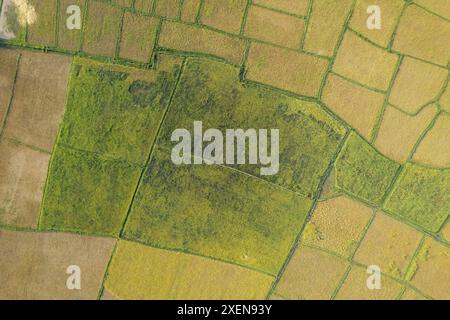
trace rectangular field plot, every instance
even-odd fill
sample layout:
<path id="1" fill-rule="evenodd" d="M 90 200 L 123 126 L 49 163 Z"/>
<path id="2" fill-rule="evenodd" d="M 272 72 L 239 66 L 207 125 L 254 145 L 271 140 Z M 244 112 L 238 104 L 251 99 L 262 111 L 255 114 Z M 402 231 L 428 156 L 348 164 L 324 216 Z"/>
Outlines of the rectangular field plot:
<path id="1" fill-rule="evenodd" d="M 38 223 L 39 211 L 44 187 L 47 175 L 47 171 L 50 155 L 30 149 L 27 147 L 2 139 L 0 142 L 0 224 L 11 225 L 21 227 L 36 228 Z"/>
<path id="2" fill-rule="evenodd" d="M 78 6 L 81 11 L 81 18 L 83 22 L 83 16 L 85 1 L 83 0 L 60 0 L 59 10 L 59 14 L 58 18 L 59 20 L 58 37 L 58 47 L 66 50 L 73 51 L 79 51 L 81 44 L 81 40 L 82 30 L 76 29 L 69 29 L 67 26 L 67 20 L 69 16 L 67 13 L 68 8 L 73 5 Z"/>
<path id="3" fill-rule="evenodd" d="M 201 22 L 204 24 L 230 33 L 239 34 L 244 14 L 247 4 L 247 0 L 232 0 L 228 1 L 218 0 L 209 0 L 204 2 L 201 13 Z"/>
<path id="4" fill-rule="evenodd" d="M 335 164 L 336 182 L 336 186 L 340 189 L 363 200 L 373 204 L 380 204 L 384 196 L 392 182 L 400 165 L 378 153 L 372 146 L 356 134 L 352 133 L 337 160 Z"/>
<path id="5" fill-rule="evenodd" d="M 4 122 L 9 105 L 15 81 L 16 72 L 19 54 L 18 51 L 5 49 L 0 49 L 0 92 L 0 132 L 2 131 Z"/>
<path id="6" fill-rule="evenodd" d="M 119 34 L 120 24 L 122 16 L 122 11 L 104 3 L 93 1 L 89 1 L 88 6 L 87 20 L 84 32 L 83 51 L 93 55 L 97 55 L 114 57 L 116 48 L 117 40 Z"/>
<path id="7" fill-rule="evenodd" d="M 248 13 L 245 29 L 245 35 L 252 38 L 280 45 L 286 47 L 296 49 L 300 47 L 300 43 L 304 27 L 304 19 L 287 15 L 256 6 L 251 6 Z"/>
<path id="8" fill-rule="evenodd" d="M 23 51 L 19 66 L 15 89 L 10 111 L 4 131 L 5 136 L 18 140 L 23 143 L 51 152 L 56 138 L 59 125 L 64 109 L 64 102 L 66 94 L 66 90 L 70 67 L 71 59 L 65 56 L 53 54 L 35 53 L 36 52 Z"/>
<path id="9" fill-rule="evenodd" d="M 126 241 L 120 241 L 110 266 L 105 286 L 111 294 L 123 299 L 224 299 L 264 299 L 271 285 L 274 278 L 242 267 L 197 256 L 176 252 L 157 249 Z"/>
<path id="10" fill-rule="evenodd" d="M 28 0 L 29 4 L 33 7 L 36 15 L 34 23 L 28 23 L 27 34 L 27 42 L 33 45 L 46 46 L 50 47 L 55 46 L 56 17 L 57 15 L 56 4 L 56 0 Z"/>
<path id="11" fill-rule="evenodd" d="M 308 0 L 293 0 L 289 1 L 283 0 L 254 0 L 253 2 L 256 4 L 268 7 L 273 9 L 278 10 L 297 15 L 306 15 L 307 11 L 308 4 Z"/>
<path id="12" fill-rule="evenodd" d="M 47 185 L 44 198 L 39 229 L 44 230 L 52 230 L 78 232 L 101 235 L 118 235 L 121 229 L 136 186 L 141 172 L 141 168 L 122 161 L 106 160 L 96 155 L 76 151 L 58 146 L 52 157 Z"/>
<path id="13" fill-rule="evenodd" d="M 403 217 L 413 222 L 429 231 L 438 232 L 440 228 L 444 223 L 449 215 L 450 209 L 450 170 L 441 170 L 424 167 L 414 164 L 407 164 L 399 177 L 397 182 L 385 205 L 386 209 Z"/>
<path id="14" fill-rule="evenodd" d="M 313 202 L 289 191 L 283 190 L 240 172 L 219 166 L 177 166 L 172 163 L 170 154 L 158 149 L 148 168 L 137 195 L 125 230 L 125 239 L 135 239 L 159 247 L 177 249 L 213 257 L 251 267 L 273 274 L 277 273 L 288 253 L 293 241 L 299 232 Z"/>
<path id="15" fill-rule="evenodd" d="M 327 60 L 295 51 L 259 43 L 251 43 L 247 64 L 248 70 L 246 77 L 249 80 L 255 81 L 298 94 L 303 96 L 314 97 L 318 95 L 321 84 L 327 70 L 328 64 Z"/>
<path id="16" fill-rule="evenodd" d="M 2 290 L 0 290 L 0 299 L 43 299 L 47 300 L 70 299 L 96 299 L 101 285 L 104 273 L 115 243 L 114 239 L 87 237 L 67 234 L 0 231 L 0 278 L 2 282 Z M 66 271 L 71 265 L 77 265 L 81 271 L 81 290 L 69 290 L 65 284 L 69 276 Z"/>
<path id="17" fill-rule="evenodd" d="M 143 70 L 93 62 L 86 59 L 75 60 L 63 124 L 61 130 L 60 143 L 79 149 L 103 154 L 112 158 L 125 160 L 142 165 L 146 160 L 157 131 L 160 122 L 166 108 L 175 85 L 179 70 L 180 60 L 160 54 L 157 70 Z"/>
<path id="18" fill-rule="evenodd" d="M 145 63 L 149 62 L 153 53 L 154 44 L 159 23 L 158 19 L 141 16 L 137 14 L 125 13 L 122 31 L 122 36 L 120 46 L 119 56 L 126 59 L 133 60 Z"/>
<path id="19" fill-rule="evenodd" d="M 194 58 L 188 59 L 175 94 L 171 108 L 161 132 L 160 145 L 168 150 L 172 148 L 171 135 L 176 128 L 184 128 L 193 131 L 194 121 L 202 120 L 204 131 L 210 128 L 254 130 L 279 129 L 279 157 L 280 161 L 279 172 L 274 175 L 261 175 L 259 165 L 235 164 L 233 167 L 309 197 L 314 197 L 321 180 L 346 132 L 345 128 L 315 103 L 292 98 L 269 89 L 253 85 L 244 85 L 239 82 L 239 69 L 223 63 Z"/>
<path id="20" fill-rule="evenodd" d="M 182 24 L 182 23 L 164 21 L 163 23 L 159 40 L 159 46 L 164 48 L 193 53 L 207 54 L 223 58 L 237 65 L 240 64 L 243 58 L 245 49 L 245 45 L 243 41 L 225 34 L 217 32 L 196 26 Z"/>

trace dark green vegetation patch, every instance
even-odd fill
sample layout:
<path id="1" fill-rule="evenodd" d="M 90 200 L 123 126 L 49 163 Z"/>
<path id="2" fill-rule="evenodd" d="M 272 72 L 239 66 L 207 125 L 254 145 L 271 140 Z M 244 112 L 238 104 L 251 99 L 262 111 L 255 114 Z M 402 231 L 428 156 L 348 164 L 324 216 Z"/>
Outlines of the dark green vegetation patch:
<path id="1" fill-rule="evenodd" d="M 83 153 L 59 146 L 55 151 L 50 168 L 49 179 L 44 198 L 40 225 L 40 229 L 80 232 L 102 235 L 118 235 L 122 226 L 142 168 L 121 161 L 107 160 L 90 153 Z"/>
<path id="2" fill-rule="evenodd" d="M 75 61 L 73 74 L 71 79 L 67 105 L 59 143 L 79 149 L 100 153 L 118 159 L 126 160 L 140 165 L 144 164 L 172 92 L 179 72 L 179 65 L 174 65 L 166 71 L 146 71 L 147 78 L 132 73 L 132 69 L 128 70 L 124 68 L 116 70 L 107 65 L 89 65 Z"/>
<path id="3" fill-rule="evenodd" d="M 428 168 L 414 164 L 408 163 L 405 167 L 398 180 L 393 191 L 389 197 L 385 206 L 387 210 L 400 215 L 430 231 L 437 233 L 446 220 L 450 213 L 450 170 L 444 170 Z"/>
<path id="4" fill-rule="evenodd" d="M 372 146 L 354 132 L 352 132 L 337 160 L 335 166 L 335 178 L 336 187 L 359 198 L 374 204 L 380 204 L 394 179 L 400 165 L 378 153 Z"/>
<path id="5" fill-rule="evenodd" d="M 224 133 L 226 129 L 279 129 L 280 153 L 280 169 L 278 174 L 270 176 L 260 176 L 260 165 L 235 165 L 234 168 L 259 177 L 311 198 L 315 196 L 321 180 L 330 164 L 346 132 L 345 128 L 313 102 L 298 100 L 279 93 L 273 90 L 239 83 L 239 69 L 226 64 L 193 58 L 188 60 L 176 91 L 169 115 L 163 128 L 160 145 L 169 150 L 173 144 L 170 140 L 171 133 L 178 128 L 186 128 L 192 132 L 194 121 L 202 121 L 204 130 L 215 127 Z"/>
<path id="6" fill-rule="evenodd" d="M 168 153 L 159 149 L 155 154 L 149 166 L 132 208 L 131 214 L 125 229 L 125 238 L 136 239 L 157 247 L 179 249 L 236 262 L 240 264 L 253 267 L 274 274 L 278 272 L 304 222 L 312 201 L 235 170 L 219 166 L 174 166 Z"/>

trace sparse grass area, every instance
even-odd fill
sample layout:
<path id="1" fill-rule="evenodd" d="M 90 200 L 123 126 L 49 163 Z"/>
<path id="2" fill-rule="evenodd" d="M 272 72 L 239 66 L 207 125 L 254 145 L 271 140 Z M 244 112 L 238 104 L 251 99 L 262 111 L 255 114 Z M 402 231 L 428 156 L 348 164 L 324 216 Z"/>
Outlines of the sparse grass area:
<path id="1" fill-rule="evenodd" d="M 385 157 L 380 154 L 370 145 L 355 133 L 352 133 L 342 151 L 335 164 L 335 168 L 336 186 L 344 191 L 373 204 L 380 204 L 384 196 L 392 182 L 400 165 Z"/>
<path id="2" fill-rule="evenodd" d="M 167 148 L 171 148 L 170 136 L 176 128 L 186 128 L 191 129 L 195 120 L 203 120 L 203 128 L 217 128 L 221 129 L 234 128 L 279 129 L 280 141 L 280 170 L 278 174 L 271 176 L 260 176 L 259 166 L 251 165 L 236 165 L 235 168 L 256 176 L 309 197 L 315 197 L 319 184 L 346 132 L 345 128 L 325 112 L 316 103 L 299 100 L 277 93 L 272 90 L 250 85 L 244 85 L 238 82 L 239 69 L 222 63 L 209 62 L 201 59 L 189 59 L 174 98 L 171 110 L 161 133 L 162 139 L 161 144 Z"/>
<path id="3" fill-rule="evenodd" d="M 118 235 L 125 219 L 135 186 L 137 184 L 141 168 L 122 161 L 107 160 L 95 155 L 76 151 L 58 146 L 52 158 L 48 180 L 43 203 L 39 229 L 44 230 L 67 231 L 101 235 Z"/>
<path id="4" fill-rule="evenodd" d="M 176 249 L 213 257 L 251 267 L 273 274 L 278 272 L 294 240 L 301 228 L 312 204 L 311 200 L 272 186 L 253 177 L 220 166 L 175 166 L 166 152 L 157 149 L 148 168 L 133 205 L 124 235 L 126 239 L 135 239 L 159 247 Z"/>
<path id="5" fill-rule="evenodd" d="M 437 232 L 446 220 L 450 211 L 450 170 L 441 170 L 424 167 L 414 164 L 407 164 L 399 177 L 394 189 L 388 198 L 385 207 L 389 211 L 396 213 L 429 231 Z"/>
<path id="6" fill-rule="evenodd" d="M 55 46 L 56 12 L 56 0 L 28 0 L 29 4 L 33 6 L 35 10 L 37 17 L 35 23 L 28 24 L 27 35 L 27 42 L 33 45 L 50 46 Z"/>
<path id="7" fill-rule="evenodd" d="M 79 149 L 100 153 L 118 159 L 126 160 L 143 166 L 154 139 L 160 122 L 165 110 L 179 72 L 179 60 L 162 56 L 157 70 L 140 70 L 97 63 L 92 64 L 85 60 L 76 60 L 74 64 L 64 119 L 60 135 L 59 143 Z"/>

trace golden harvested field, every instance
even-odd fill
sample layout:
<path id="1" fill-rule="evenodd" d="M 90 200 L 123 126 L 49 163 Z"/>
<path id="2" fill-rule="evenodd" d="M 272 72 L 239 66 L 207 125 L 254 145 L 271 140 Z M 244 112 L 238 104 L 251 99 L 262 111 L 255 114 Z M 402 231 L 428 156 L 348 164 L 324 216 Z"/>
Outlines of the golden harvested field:
<path id="1" fill-rule="evenodd" d="M 105 285 L 108 291 L 112 294 L 125 299 L 206 299 L 264 299 L 274 279 L 269 276 L 238 266 L 197 256 L 176 252 L 157 249 L 126 241 L 120 241 L 117 250 L 110 267 Z"/>
<path id="2" fill-rule="evenodd" d="M 105 270 L 115 242 L 115 239 L 89 237 L 60 233 L 48 233 L 14 232 L 0 230 L 0 279 L 2 283 L 2 289 L 0 293 L 0 299 L 95 299 L 100 288 Z M 81 290 L 67 290 L 66 281 L 68 277 L 67 268 L 75 264 L 81 269 L 82 281 Z"/>
<path id="3" fill-rule="evenodd" d="M 450 41 L 447 40 L 450 38 L 450 23 L 430 13 L 415 5 L 412 5 L 407 8 L 400 21 L 392 48 L 400 52 L 444 66 L 448 65 L 450 54 Z M 420 30 L 420 32 L 411 32 L 411 30 Z"/>
<path id="4" fill-rule="evenodd" d="M 344 276 L 348 263 L 327 253 L 306 247 L 301 246 L 296 249 L 289 263 L 274 292 L 286 298 L 303 300 L 307 299 L 330 299 L 335 289 L 338 287 L 340 279 Z M 315 274 L 319 276 L 312 276 Z"/>
<path id="5" fill-rule="evenodd" d="M 344 257 L 350 257 L 355 251 L 358 244 L 358 240 L 361 236 L 372 215 L 373 210 L 352 199 L 343 196 L 320 202 L 317 206 L 315 211 L 303 234 L 302 243 L 318 247 L 332 251 Z"/>
<path id="6" fill-rule="evenodd" d="M 350 28 L 363 35 L 375 43 L 383 47 L 387 47 L 395 30 L 400 15 L 405 4 L 405 0 L 357 0 L 354 12 L 350 22 Z M 380 6 L 382 17 L 382 25 L 381 29 L 371 29 L 367 28 L 367 22 L 368 18 L 367 9 L 373 5 Z"/>
<path id="7" fill-rule="evenodd" d="M 404 163 L 408 158 L 417 142 L 424 131 L 431 123 L 438 111 L 435 104 L 431 104 L 414 116 L 409 115 L 389 105 L 385 111 L 375 144 L 376 148 L 385 155 L 394 160 L 400 163 Z"/>
<path id="8" fill-rule="evenodd" d="M 208 0 L 204 2 L 201 13 L 201 22 L 206 25 L 223 31 L 236 34 L 240 33 L 241 26 L 247 4 L 247 0 L 230 0 L 226 1 L 220 0 Z"/>
<path id="9" fill-rule="evenodd" d="M 119 57 L 127 59 L 147 63 L 151 60 L 153 52 L 153 46 L 156 38 L 157 30 L 159 23 L 158 19 L 141 16 L 136 14 L 126 13 L 124 16 L 120 46 Z"/>
<path id="10" fill-rule="evenodd" d="M 247 79 L 263 83 L 302 95 L 309 96 L 316 96 L 319 91 L 322 79 L 325 74 L 328 64 L 327 60 L 313 56 L 263 44 L 257 43 L 253 43 L 250 48 L 248 60 L 248 68 Z M 296 70 L 302 70 L 300 73 Z"/>
<path id="11" fill-rule="evenodd" d="M 352 0 L 318 0 L 313 2 L 312 13 L 305 40 L 304 47 L 306 51 L 325 56 L 332 56 L 341 33 L 344 27 L 344 23 L 350 11 L 352 4 Z"/>
<path id="12" fill-rule="evenodd" d="M 409 263 L 413 256 L 419 244 L 422 237 L 421 233 L 416 230 L 382 213 L 378 213 L 375 219 L 372 223 L 354 258 L 356 261 L 366 265 L 377 265 L 387 274 L 400 279 L 404 276 Z"/>
<path id="13" fill-rule="evenodd" d="M 381 90 L 387 90 L 391 79 L 394 74 L 395 69 L 398 59 L 396 55 L 387 52 L 370 44 L 351 32 L 346 32 L 342 43 L 338 51 L 333 69 L 337 73 L 341 75 L 352 79 L 364 85 Z"/>
<path id="14" fill-rule="evenodd" d="M 407 113 L 414 114 L 418 112 L 420 108 L 429 103 L 437 98 L 443 87 L 448 76 L 448 70 L 443 68 L 414 59 L 406 57 L 403 61 L 401 65 L 390 94 L 389 102 L 394 105 L 400 108 Z"/>
<path id="15" fill-rule="evenodd" d="M 233 63 L 238 64 L 241 62 L 243 57 L 245 48 L 243 42 L 238 39 L 207 29 L 202 29 L 195 26 L 186 25 L 175 22 L 163 22 L 159 43 L 161 47 L 188 52 L 195 52 L 211 54 L 212 55 L 223 58 Z"/>
<path id="16" fill-rule="evenodd" d="M 450 248 L 427 237 L 418 254 L 415 258 L 408 272 L 408 278 L 413 286 L 436 299 L 449 300 L 450 296 L 449 286 L 450 280 L 450 274 L 443 270 L 450 270 Z"/>
<path id="17" fill-rule="evenodd" d="M 245 35 L 252 38 L 290 48 L 296 49 L 300 47 L 304 25 L 304 20 L 300 18 L 291 16 L 256 6 L 251 6 L 247 17 L 247 21 L 245 29 Z"/>
<path id="18" fill-rule="evenodd" d="M 450 130 L 450 115 L 446 114 L 441 114 L 434 124 L 432 129 L 428 132 L 420 144 L 413 158 L 416 161 L 420 163 L 440 168 L 446 168 L 450 167 L 450 150 L 448 142 L 449 142 Z M 439 153 L 434 151 L 439 150 Z"/>
<path id="19" fill-rule="evenodd" d="M 336 300 L 396 300 L 401 292 L 402 285 L 386 277 L 382 277 L 381 289 L 370 290 L 366 284 L 367 279 L 370 275 L 366 272 L 366 268 L 353 265 L 350 272 L 346 278 L 342 286 L 339 290 L 336 296 Z"/>
<path id="20" fill-rule="evenodd" d="M 328 78 L 323 93 L 322 100 L 332 111 L 343 119 L 348 123 L 364 137 L 369 138 L 377 122 L 378 117 L 382 109 L 384 102 L 384 95 L 348 81 L 336 75 L 332 74 Z"/>

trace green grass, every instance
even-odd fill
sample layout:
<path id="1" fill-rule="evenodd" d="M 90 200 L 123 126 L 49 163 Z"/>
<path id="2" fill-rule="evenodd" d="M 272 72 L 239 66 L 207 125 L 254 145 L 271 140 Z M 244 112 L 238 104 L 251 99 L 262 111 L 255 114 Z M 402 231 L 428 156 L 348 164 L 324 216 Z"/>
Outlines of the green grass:
<path id="1" fill-rule="evenodd" d="M 450 170 L 442 170 L 423 167 L 409 162 L 399 177 L 399 179 L 387 201 L 385 207 L 388 210 L 401 216 L 431 232 L 438 232 L 446 220 L 450 213 Z"/>
<path id="2" fill-rule="evenodd" d="M 179 68 L 179 65 L 175 64 L 164 69 L 168 71 L 141 71 L 142 75 L 136 75 L 132 69 L 124 68 L 116 68 L 103 64 L 90 64 L 75 60 L 73 69 L 64 119 L 59 142 L 75 148 L 103 154 L 118 159 L 126 160 L 140 165 L 144 164 L 154 139 L 161 119 L 167 106 L 169 97 L 174 88 Z"/>
<path id="3" fill-rule="evenodd" d="M 28 25 L 27 41 L 34 45 L 48 46 L 50 47 L 55 46 L 56 10 L 56 0 L 31 0 L 30 3 L 35 9 L 36 14 L 37 18 L 35 23 Z"/>
<path id="4" fill-rule="evenodd" d="M 118 235 L 124 222 L 133 193 L 141 172 L 141 168 L 122 161 L 110 161 L 89 153 L 83 153 L 59 146 L 54 153 L 42 207 L 42 214 L 39 228 L 45 230 L 51 230 L 68 231 L 102 235 Z"/>
<path id="5" fill-rule="evenodd" d="M 193 58 L 187 61 L 167 119 L 161 133 L 160 145 L 170 151 L 173 145 L 169 138 L 173 131 L 179 127 L 193 131 L 193 121 L 203 121 L 203 129 L 216 128 L 223 132 L 227 129 L 279 129 L 280 141 L 280 170 L 278 174 L 270 176 L 260 176 L 260 165 L 235 165 L 234 168 L 256 176 L 311 198 L 315 196 L 320 183 L 347 130 L 319 107 L 316 103 L 293 98 L 275 91 L 254 85 L 244 85 L 239 82 L 239 69 L 222 63 Z"/>
<path id="6" fill-rule="evenodd" d="M 175 166 L 166 152 L 158 149 L 150 163 L 137 195 L 123 236 L 128 239 L 134 239 L 154 246 L 181 250 L 209 256 L 262 270 L 275 275 L 278 272 L 304 222 L 311 205 L 312 201 L 252 177 L 221 166 Z"/>
<path id="7" fill-rule="evenodd" d="M 337 188 L 372 204 L 380 205 L 385 195 L 393 181 L 400 165 L 380 154 L 362 138 L 355 133 L 352 132 L 335 164 L 335 183 Z"/>

